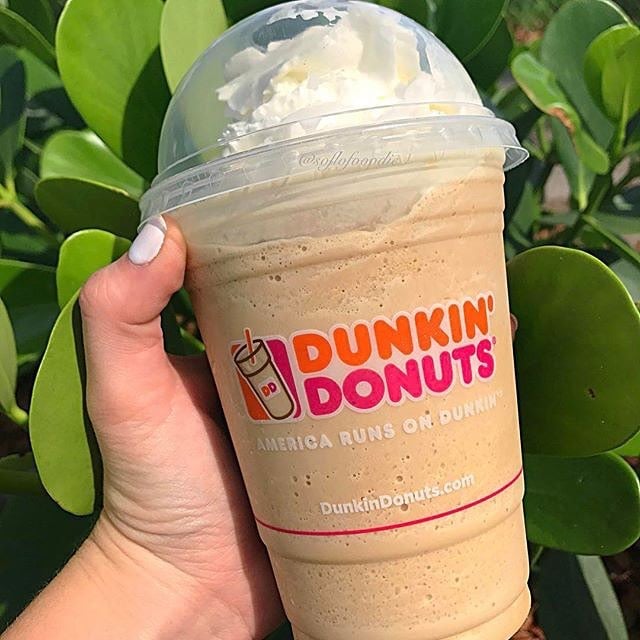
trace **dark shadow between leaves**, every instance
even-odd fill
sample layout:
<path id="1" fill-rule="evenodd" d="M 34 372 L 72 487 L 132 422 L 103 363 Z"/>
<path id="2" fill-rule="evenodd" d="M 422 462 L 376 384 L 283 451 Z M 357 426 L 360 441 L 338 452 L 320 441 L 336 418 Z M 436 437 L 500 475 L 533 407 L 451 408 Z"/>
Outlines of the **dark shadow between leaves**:
<path id="1" fill-rule="evenodd" d="M 148 180 L 152 179 L 157 172 L 157 154 L 161 128 L 170 96 L 163 69 L 159 48 L 157 48 L 146 63 L 130 93 L 125 110 L 122 127 L 122 158 L 132 168 Z"/>

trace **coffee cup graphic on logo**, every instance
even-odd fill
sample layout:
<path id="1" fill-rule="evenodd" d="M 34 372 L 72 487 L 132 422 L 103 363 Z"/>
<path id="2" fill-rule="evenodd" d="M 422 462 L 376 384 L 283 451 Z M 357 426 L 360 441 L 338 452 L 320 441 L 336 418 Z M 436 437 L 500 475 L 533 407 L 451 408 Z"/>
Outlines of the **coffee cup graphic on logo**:
<path id="1" fill-rule="evenodd" d="M 238 369 L 249 384 L 259 401 L 271 418 L 275 420 L 283 420 L 289 417 L 294 412 L 295 404 L 279 371 L 274 363 L 270 352 L 264 341 L 260 339 L 256 339 L 244 345 L 234 354 L 234 360 Z"/>

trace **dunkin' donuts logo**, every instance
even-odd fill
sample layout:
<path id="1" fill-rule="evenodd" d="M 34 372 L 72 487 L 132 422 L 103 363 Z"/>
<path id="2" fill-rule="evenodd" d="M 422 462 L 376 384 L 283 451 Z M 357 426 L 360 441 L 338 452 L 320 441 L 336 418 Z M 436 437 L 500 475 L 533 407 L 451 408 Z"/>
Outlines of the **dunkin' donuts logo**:
<path id="1" fill-rule="evenodd" d="M 230 348 L 249 418 L 258 422 L 283 421 L 292 422 L 306 415 L 315 418 L 331 417 L 346 408 L 359 412 L 372 412 L 384 404 L 396 406 L 408 400 L 418 401 L 427 397 L 446 395 L 457 384 L 467 387 L 492 378 L 495 371 L 494 347 L 496 340 L 490 330 L 495 301 L 492 292 L 471 298 L 398 313 L 392 318 L 380 316 L 370 321 L 359 321 L 350 325 L 336 324 L 327 332 L 311 330 L 295 332 L 287 338 L 280 336 L 257 338 L 246 328 L 244 341 L 232 342 Z"/>

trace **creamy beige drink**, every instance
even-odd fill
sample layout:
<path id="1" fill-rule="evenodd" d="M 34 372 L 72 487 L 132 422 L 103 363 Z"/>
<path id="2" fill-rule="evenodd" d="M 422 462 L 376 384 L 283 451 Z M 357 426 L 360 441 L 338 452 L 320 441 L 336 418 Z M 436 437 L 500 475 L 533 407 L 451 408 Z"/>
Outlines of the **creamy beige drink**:
<path id="1" fill-rule="evenodd" d="M 503 171 L 526 159 L 511 126 L 485 109 L 465 69 L 430 32 L 399 14 L 370 3 L 320 0 L 275 6 L 232 28 L 196 63 L 174 95 L 162 130 L 159 176 L 143 199 L 143 219 L 162 213 L 176 217 L 189 247 L 186 279 L 262 540 L 268 549 L 282 598 L 297 640 L 508 640 L 525 618 L 529 608 L 528 569 L 522 508 L 523 485 L 502 236 Z"/>
<path id="2" fill-rule="evenodd" d="M 386 170 L 362 179 L 360 192 L 352 190 L 353 174 L 318 178 L 325 196 L 322 204 L 343 219 L 351 208 L 393 220 L 335 234 L 296 237 L 244 246 L 221 246 L 203 229 L 191 229 L 187 286 L 191 293 L 262 538 L 269 550 L 287 612 L 296 629 L 296 637 L 318 640 L 470 638 L 504 640 L 517 630 L 528 612 L 527 563 L 521 502 L 523 489 L 502 240 L 502 155 L 488 154 L 464 165 L 462 159 L 440 161 L 437 166 L 404 167 L 400 195 L 397 176 Z M 297 406 L 290 418 L 279 421 L 256 412 L 258 394 L 243 385 L 230 355 L 241 342 L 245 326 L 267 343 Z M 261 201 L 273 225 L 278 223 L 278 202 L 285 209 L 313 199 L 301 185 L 287 184 L 245 194 L 246 207 Z M 209 215 L 223 214 L 230 198 L 220 197 L 181 210 L 179 219 L 186 228 Z M 311 220 L 323 215 L 321 207 L 300 213 Z"/>

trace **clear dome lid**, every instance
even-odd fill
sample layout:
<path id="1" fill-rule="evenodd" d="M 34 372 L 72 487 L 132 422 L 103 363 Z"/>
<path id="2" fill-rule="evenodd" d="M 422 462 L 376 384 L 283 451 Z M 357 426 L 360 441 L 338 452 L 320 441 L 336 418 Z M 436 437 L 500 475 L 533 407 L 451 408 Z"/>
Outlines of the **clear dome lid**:
<path id="1" fill-rule="evenodd" d="M 342 135 L 352 143 L 360 137 L 368 143 L 400 135 L 411 141 L 412 150 L 434 153 L 451 149 L 502 147 L 505 151 L 507 170 L 528 157 L 518 142 L 513 128 L 484 107 L 469 75 L 453 54 L 427 29 L 391 9 L 355 0 L 313 0 L 284 3 L 267 9 L 241 21 L 216 40 L 193 65 L 176 90 L 166 114 L 160 140 L 157 178 L 141 202 L 143 219 L 200 199 L 252 184 L 305 172 L 305 164 L 299 160 L 311 147 L 315 150 Z"/>

